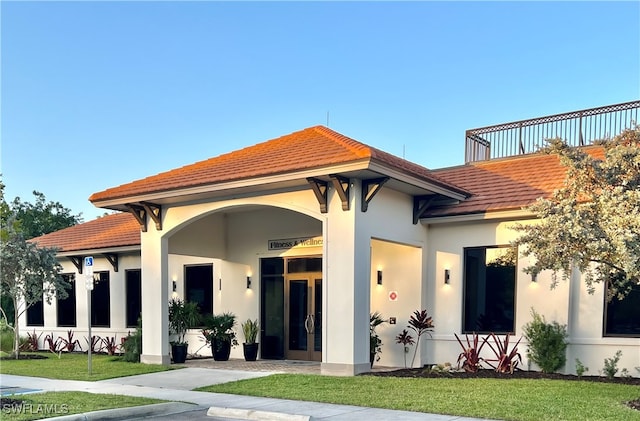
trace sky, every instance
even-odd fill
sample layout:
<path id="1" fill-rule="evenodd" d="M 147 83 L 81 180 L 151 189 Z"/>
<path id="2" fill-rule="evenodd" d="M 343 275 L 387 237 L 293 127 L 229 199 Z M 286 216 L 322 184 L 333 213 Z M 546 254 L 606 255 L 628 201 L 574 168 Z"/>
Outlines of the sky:
<path id="1" fill-rule="evenodd" d="M 464 132 L 468 129 L 640 99 L 640 2 L 501 2 L 411 2 L 304 2 L 128 1 L 16 2 L 0 1 L 0 171 L 7 201 L 17 198 L 34 203 L 34 189 L 89 221 L 108 211 L 96 208 L 87 200 L 92 193 L 321 124 L 366 144 L 432 169 L 464 164 Z"/>

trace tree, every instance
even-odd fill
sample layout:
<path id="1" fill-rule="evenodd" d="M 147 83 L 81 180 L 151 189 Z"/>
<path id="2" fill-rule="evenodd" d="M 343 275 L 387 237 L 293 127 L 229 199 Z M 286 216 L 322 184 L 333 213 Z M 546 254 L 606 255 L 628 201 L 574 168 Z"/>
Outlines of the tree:
<path id="1" fill-rule="evenodd" d="M 81 223 L 82 221 L 81 213 L 73 216 L 70 209 L 66 208 L 58 202 L 51 201 L 47 202 L 44 194 L 34 190 L 33 194 L 36 198 L 35 203 L 26 202 L 22 202 L 20 197 L 16 197 L 12 202 L 10 206 L 11 211 L 20 223 L 20 228 L 27 239 L 33 238 Z"/>
<path id="2" fill-rule="evenodd" d="M 634 286 L 640 285 L 640 124 L 634 128 L 625 130 L 613 139 L 599 142 L 604 150 L 604 158 L 598 158 L 582 148 L 571 147 L 559 139 L 551 140 L 544 152 L 558 155 L 561 163 L 567 170 L 563 185 L 548 198 L 540 198 L 529 208 L 540 220 L 538 224 L 525 225 L 517 224 L 514 229 L 523 233 L 513 244 L 523 247 L 523 256 L 533 256 L 536 260 L 524 272 L 535 274 L 547 269 L 553 271 L 553 286 L 557 285 L 557 272 L 566 280 L 574 267 L 583 274 L 590 293 L 594 292 L 596 283 L 606 283 L 609 299 L 615 296 L 622 300 Z"/>
<path id="3" fill-rule="evenodd" d="M 27 241 L 21 230 L 15 229 L 16 225 L 10 221 L 5 228 L 4 237 L 0 245 L 0 287 L 5 295 L 11 298 L 14 309 L 14 349 L 15 357 L 19 359 L 19 317 L 30 307 L 35 303 L 44 299 L 49 305 L 55 295 L 62 300 L 68 297 L 66 290 L 72 286 L 59 275 L 62 268 L 56 258 L 56 249 L 50 248 L 40 248 L 34 243 Z M 5 311 L 0 309 L 3 317 L 7 319 Z"/>

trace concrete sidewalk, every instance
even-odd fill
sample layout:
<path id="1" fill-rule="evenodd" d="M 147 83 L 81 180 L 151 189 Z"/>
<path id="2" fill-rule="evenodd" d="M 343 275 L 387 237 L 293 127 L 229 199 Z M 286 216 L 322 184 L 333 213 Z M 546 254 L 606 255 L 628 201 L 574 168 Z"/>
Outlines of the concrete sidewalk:
<path id="1" fill-rule="evenodd" d="M 181 403 L 171 404 L 151 405 L 146 407 L 124 408 L 108 411 L 102 411 L 94 416 L 87 414 L 59 417 L 54 419 L 61 421 L 65 420 L 110 419 L 128 420 L 164 414 L 192 411 L 196 409 L 214 408 L 212 415 L 223 417 L 227 416 L 242 419 L 274 419 L 285 420 L 304 419 L 337 421 L 378 420 L 434 421 L 473 420 L 472 418 L 352 406 L 224 394 L 192 391 L 196 387 L 248 378 L 254 378 L 273 374 L 273 372 L 255 372 L 199 368 L 185 368 L 177 370 L 92 382 L 48 379 L 0 374 L 0 384 L 4 386 L 18 387 L 46 391 L 78 391 L 154 398 Z M 256 414 L 268 415 L 273 414 L 267 418 L 256 418 Z"/>

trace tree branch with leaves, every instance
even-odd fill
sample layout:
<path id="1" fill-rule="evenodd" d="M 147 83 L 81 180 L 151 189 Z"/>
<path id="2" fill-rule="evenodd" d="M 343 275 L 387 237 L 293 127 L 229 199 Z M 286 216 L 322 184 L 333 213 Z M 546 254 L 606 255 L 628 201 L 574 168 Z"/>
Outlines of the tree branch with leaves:
<path id="1" fill-rule="evenodd" d="M 640 124 L 632 129 L 627 129 L 613 139 L 598 142 L 604 153 L 600 156 L 595 148 L 570 147 L 560 139 L 550 140 L 548 146 L 541 152 L 557 155 L 562 165 L 567 168 L 564 184 L 549 197 L 539 199 L 528 209 L 540 219 L 537 224 L 518 224 L 513 228 L 522 234 L 513 244 L 520 247 L 523 256 L 534 256 L 534 261 L 524 272 L 536 274 L 544 270 L 553 270 L 553 287 L 558 283 L 558 274 L 566 281 L 574 268 L 582 273 L 590 293 L 594 293 L 596 284 L 603 283 L 607 285 L 608 297 L 624 298 L 634 286 L 640 285 Z"/>

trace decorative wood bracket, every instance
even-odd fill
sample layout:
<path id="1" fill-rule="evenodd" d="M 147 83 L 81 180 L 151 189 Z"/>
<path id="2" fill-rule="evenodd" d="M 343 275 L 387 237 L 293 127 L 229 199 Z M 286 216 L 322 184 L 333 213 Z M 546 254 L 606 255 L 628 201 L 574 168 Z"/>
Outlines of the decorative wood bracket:
<path id="1" fill-rule="evenodd" d="M 162 230 L 161 213 L 161 206 L 159 205 L 147 202 L 141 202 L 140 205 L 131 204 L 127 204 L 126 206 L 136 219 L 140 226 L 142 232 L 147 232 L 147 214 L 155 222 L 156 226 L 156 230 Z"/>
<path id="2" fill-rule="evenodd" d="M 161 205 L 159 205 L 147 202 L 141 202 L 141 204 L 151 218 L 152 218 L 156 225 L 156 230 L 161 231 L 162 229 L 162 220 L 161 222 L 162 214 L 161 215 L 162 210 Z"/>
<path id="3" fill-rule="evenodd" d="M 79 274 L 83 274 L 84 258 L 83 256 L 69 256 L 69 258 L 74 265 L 78 271 Z"/>
<path id="4" fill-rule="evenodd" d="M 350 196 L 350 183 L 349 179 L 338 175 L 330 175 L 331 180 L 333 185 L 337 192 L 341 200 L 342 204 L 342 210 L 347 212 L 350 208 L 349 198 Z"/>
<path id="5" fill-rule="evenodd" d="M 414 196 L 413 213 L 413 224 L 416 225 L 421 217 L 422 217 L 436 197 L 436 195 L 428 195 L 426 196 Z"/>
<path id="6" fill-rule="evenodd" d="M 140 226 L 141 232 L 147 232 L 146 214 L 146 210 L 141 206 L 130 204 L 125 205 L 129 210 L 129 211 L 135 218 L 138 222 Z"/>
<path id="7" fill-rule="evenodd" d="M 389 180 L 389 177 L 379 178 L 366 180 L 362 180 L 362 207 L 361 211 L 366 212 L 368 208 L 369 203 L 373 198 L 380 190 L 385 183 Z"/>
<path id="8" fill-rule="evenodd" d="M 321 213 L 327 213 L 327 201 L 328 183 L 322 180 L 315 178 L 309 177 L 311 178 L 307 178 L 307 181 L 310 185 L 319 203 Z"/>
<path id="9" fill-rule="evenodd" d="M 114 270 L 114 272 L 118 272 L 118 255 L 113 253 L 106 253 L 102 255 L 110 262 Z"/>

